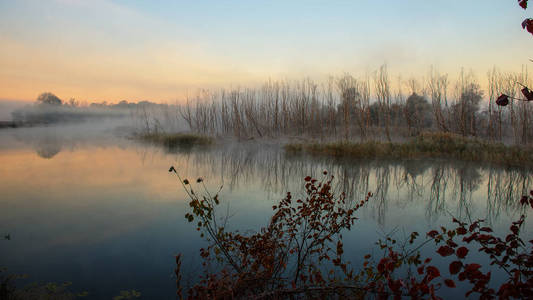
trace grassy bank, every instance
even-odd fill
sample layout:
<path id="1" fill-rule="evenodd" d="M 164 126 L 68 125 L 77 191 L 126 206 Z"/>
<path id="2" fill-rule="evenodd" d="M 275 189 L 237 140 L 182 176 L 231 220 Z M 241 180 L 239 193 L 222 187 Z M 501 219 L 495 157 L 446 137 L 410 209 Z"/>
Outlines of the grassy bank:
<path id="1" fill-rule="evenodd" d="M 507 166 L 528 167 L 533 167 L 533 146 L 506 146 L 501 143 L 493 143 L 477 139 L 467 138 L 457 135 L 445 133 L 426 133 L 404 143 L 377 142 L 373 141 L 361 143 L 342 142 L 332 143 L 290 144 L 285 145 L 285 150 L 290 153 L 299 153 L 303 152 L 315 155 L 326 155 L 330 156 L 375 159 L 412 159 L 429 157 L 430 158 L 449 158 L 469 161 L 488 162 Z"/>
<path id="2" fill-rule="evenodd" d="M 140 140 L 156 144 L 163 145 L 170 148 L 177 147 L 190 147 L 198 145 L 203 146 L 209 145 L 213 143 L 213 138 L 205 136 L 192 134 L 178 133 L 151 133 L 149 134 L 142 134 L 135 136 Z"/>

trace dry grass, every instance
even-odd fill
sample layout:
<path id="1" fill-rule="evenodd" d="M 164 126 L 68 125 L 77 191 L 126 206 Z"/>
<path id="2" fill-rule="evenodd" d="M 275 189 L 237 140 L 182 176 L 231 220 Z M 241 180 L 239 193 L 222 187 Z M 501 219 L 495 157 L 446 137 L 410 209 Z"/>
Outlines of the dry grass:
<path id="1" fill-rule="evenodd" d="M 345 157 L 379 159 L 406 159 L 426 157 L 433 158 L 449 158 L 469 161 L 488 162 L 507 166 L 524 167 L 533 167 L 533 146 L 506 146 L 501 143 L 492 143 L 477 139 L 467 138 L 457 135 L 446 133 L 427 133 L 422 134 L 407 142 L 403 143 L 379 142 L 374 141 L 361 143 L 344 142 L 334 143 L 292 144 L 285 145 L 285 150 L 290 153 L 295 153 L 304 152 L 315 155 L 326 155 L 338 157 Z"/>

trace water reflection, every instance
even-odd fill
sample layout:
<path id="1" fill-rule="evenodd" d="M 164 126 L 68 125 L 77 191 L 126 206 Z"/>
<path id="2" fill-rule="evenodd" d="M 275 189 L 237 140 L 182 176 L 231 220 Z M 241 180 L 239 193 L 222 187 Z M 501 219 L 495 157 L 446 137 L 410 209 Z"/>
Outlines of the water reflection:
<path id="1" fill-rule="evenodd" d="M 43 137 L 36 141 L 35 146 L 35 150 L 37 154 L 37 155 L 45 159 L 50 159 L 52 158 L 61 151 L 62 147 L 62 146 L 59 140 L 55 137 Z"/>
<path id="2" fill-rule="evenodd" d="M 274 194 L 281 194 L 287 191 L 294 191 L 300 188 L 302 178 L 308 175 L 320 177 L 322 170 L 327 170 L 336 177 L 336 191 L 346 193 L 350 199 L 361 200 L 368 191 L 374 192 L 371 212 L 380 225 L 386 224 L 389 207 L 403 209 L 413 202 L 425 207 L 425 217 L 430 223 L 443 215 L 453 215 L 459 218 L 478 216 L 489 221 L 496 219 L 502 212 L 515 213 L 520 208 L 516 202 L 532 185 L 532 173 L 528 170 L 500 168 L 465 162 L 441 160 L 372 161 L 350 160 L 342 161 L 324 158 L 288 156 L 280 148 L 273 145 L 251 145 L 246 147 L 228 146 L 208 152 L 189 152 L 186 157 L 194 167 L 197 176 L 217 175 L 231 191 L 259 180 L 265 191 Z"/>

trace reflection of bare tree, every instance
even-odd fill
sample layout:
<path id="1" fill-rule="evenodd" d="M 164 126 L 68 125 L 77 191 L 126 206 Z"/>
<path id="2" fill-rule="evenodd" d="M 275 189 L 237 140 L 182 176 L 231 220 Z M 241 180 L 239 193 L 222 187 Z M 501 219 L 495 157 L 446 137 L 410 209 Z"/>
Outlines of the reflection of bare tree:
<path id="1" fill-rule="evenodd" d="M 441 163 L 437 163 L 432 169 L 432 182 L 430 192 L 429 202 L 426 211 L 426 215 L 430 220 L 432 216 L 438 216 L 440 211 L 441 212 L 445 210 L 445 205 L 446 191 L 449 173 L 447 172 L 447 168 Z"/>
<path id="2" fill-rule="evenodd" d="M 528 190 L 532 185 L 532 178 L 531 174 L 523 170 L 498 170 L 490 169 L 487 175 L 488 179 L 487 188 L 487 210 L 486 212 L 488 221 L 491 222 L 497 219 L 503 211 L 510 213 L 519 211 L 521 207 L 516 200 L 520 198 L 522 195 L 527 194 Z"/>
<path id="3" fill-rule="evenodd" d="M 499 216 L 501 211 L 504 200 L 504 186 L 505 184 L 503 180 L 504 175 L 502 171 L 493 170 L 489 170 L 487 188 L 487 221 L 490 223 Z"/>
<path id="4" fill-rule="evenodd" d="M 412 160 L 405 161 L 403 165 L 404 173 L 403 179 L 408 189 L 408 199 L 415 199 L 421 197 L 423 194 L 424 183 L 423 185 L 424 176 L 423 175 L 430 166 L 429 161 Z M 420 184 L 419 181 L 423 181 Z"/>
<path id="5" fill-rule="evenodd" d="M 228 145 L 205 151 L 194 151 L 186 153 L 176 153 L 200 176 L 218 176 L 229 190 L 253 185 L 262 187 L 269 195 L 281 195 L 290 190 L 296 196 L 302 189 L 302 179 L 309 175 L 319 179 L 323 170 L 328 170 L 329 174 L 335 176 L 334 187 L 336 193 L 344 192 L 349 200 L 359 201 L 370 191 L 375 194 L 367 208 L 380 225 L 385 225 L 387 212 L 392 207 L 399 209 L 420 206 L 425 207 L 428 220 L 434 220 L 451 209 L 456 217 L 464 218 L 473 212 L 485 214 L 476 217 L 492 220 L 496 219 L 502 211 L 516 209 L 514 201 L 532 185 L 532 173 L 527 171 L 499 169 L 461 162 L 443 161 L 404 161 L 400 162 L 384 161 L 342 160 L 304 156 L 288 156 L 279 146 L 252 144 L 245 146 Z M 487 185 L 486 194 L 483 184 L 486 180 Z"/>
<path id="6" fill-rule="evenodd" d="M 374 209 L 377 209 L 377 217 L 378 224 L 385 225 L 385 217 L 387 206 L 387 196 L 389 188 L 390 176 L 390 169 L 388 165 L 376 169 L 375 178 L 376 176 L 376 190 L 374 195 L 374 199 L 377 203 L 377 208 L 373 205 Z"/>
<path id="7" fill-rule="evenodd" d="M 471 218 L 472 193 L 478 189 L 481 182 L 481 175 L 478 169 L 473 164 L 460 163 L 454 170 L 454 195 L 459 197 L 455 197 L 457 205 L 456 216 L 460 218 L 466 217 Z"/>

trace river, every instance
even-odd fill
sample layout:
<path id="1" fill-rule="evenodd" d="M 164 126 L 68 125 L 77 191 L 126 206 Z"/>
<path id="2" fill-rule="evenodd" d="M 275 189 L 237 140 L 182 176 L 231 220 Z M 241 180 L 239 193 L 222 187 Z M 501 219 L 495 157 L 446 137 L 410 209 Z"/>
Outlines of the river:
<path id="1" fill-rule="evenodd" d="M 413 231 L 424 232 L 449 224 L 452 216 L 462 219 L 482 218 L 499 233 L 505 233 L 511 221 L 518 219 L 523 210 L 518 204 L 521 195 L 533 187 L 533 171 L 445 160 L 376 161 L 344 160 L 287 155 L 277 141 L 267 140 L 239 142 L 219 141 L 209 148 L 168 149 L 131 140 L 122 130 L 102 125 L 86 130 L 84 124 L 58 127 L 5 129 L 0 132 L 0 234 L 11 237 L 0 241 L 0 267 L 7 267 L 8 273 L 29 275 L 21 284 L 32 282 L 71 282 L 74 291 L 87 291 L 91 299 L 109 299 L 125 290 L 138 290 L 144 299 L 173 299 L 175 294 L 174 256 L 179 253 L 184 254 L 184 284 L 191 283 L 201 274 L 198 249 L 206 244 L 192 225 L 183 218 L 189 209 L 188 200 L 175 175 L 167 171 L 173 165 L 183 178 L 195 179 L 202 176 L 209 190 L 216 191 L 221 185 L 219 215 L 228 216 L 228 228 L 254 231 L 266 225 L 272 213 L 272 206 L 290 190 L 295 197 L 303 196 L 303 178 L 308 175 L 321 178 L 323 169 L 335 176 L 334 187 L 338 194 L 343 191 L 354 201 L 362 200 L 368 191 L 375 193 L 369 203 L 356 213 L 359 218 L 351 232 L 345 234 L 345 252 L 354 267 L 360 266 L 365 253 L 380 254 L 374 243 L 388 234 L 403 238 Z M 530 235 L 533 227 L 529 221 L 525 223 L 525 233 Z"/>

